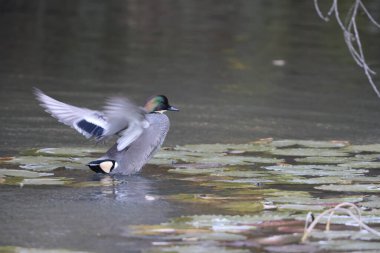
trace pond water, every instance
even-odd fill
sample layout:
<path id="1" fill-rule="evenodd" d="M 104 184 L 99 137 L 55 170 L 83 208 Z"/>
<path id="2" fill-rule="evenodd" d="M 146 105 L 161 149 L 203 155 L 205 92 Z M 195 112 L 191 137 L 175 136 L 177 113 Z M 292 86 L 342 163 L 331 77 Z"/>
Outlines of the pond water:
<path id="1" fill-rule="evenodd" d="M 356 66 L 346 48 L 339 27 L 332 21 L 326 24 L 316 15 L 312 1 L 210 1 L 44 1 L 0 0 L 0 156 L 25 157 L 22 153 L 33 148 L 67 148 L 73 150 L 88 148 L 105 149 L 110 143 L 99 145 L 87 141 L 71 129 L 58 123 L 39 107 L 32 94 L 32 88 L 37 87 L 53 97 L 72 104 L 96 109 L 101 107 L 105 97 L 117 94 L 127 96 L 141 105 L 151 94 L 166 94 L 173 105 L 181 109 L 180 113 L 170 113 L 171 129 L 164 146 L 169 147 L 208 143 L 247 143 L 263 138 L 317 140 L 340 140 L 358 144 L 380 143 L 380 101 L 373 92 L 360 68 Z M 200 185 L 190 180 L 182 180 L 182 174 L 168 172 L 170 163 L 157 161 L 147 166 L 141 174 L 125 178 L 98 177 L 84 167 L 84 160 L 50 163 L 44 167 L 32 168 L 28 165 L 40 165 L 41 161 L 36 161 L 29 157 L 25 162 L 1 163 L 0 169 L 14 170 L 24 165 L 24 169 L 53 174 L 49 185 L 31 180 L 23 181 L 25 176 L 0 174 L 0 245 L 30 248 L 65 249 L 99 252 L 131 252 L 151 249 L 153 242 L 162 242 L 162 235 L 148 233 L 146 228 L 137 227 L 134 234 L 132 225 L 155 225 L 171 222 L 182 215 L 251 214 L 249 210 L 229 206 L 224 202 L 211 205 L 179 201 L 172 197 L 182 193 L 182 200 L 191 194 L 211 194 L 224 197 L 244 194 L 208 185 Z M 373 162 L 377 149 L 343 152 L 343 156 L 372 155 L 348 160 L 317 160 L 327 156 L 340 157 L 336 147 L 322 147 L 323 151 L 314 146 L 306 154 L 261 150 L 260 157 L 285 160 L 273 160 L 268 164 L 257 161 L 239 166 L 239 170 L 256 172 L 249 176 L 222 175 L 223 180 L 250 179 L 253 186 L 275 179 L 275 186 L 263 187 L 269 190 L 302 191 L 302 199 L 312 197 L 304 195 L 310 191 L 314 197 L 335 198 L 334 189 L 315 189 L 317 183 L 308 181 L 292 168 L 282 173 L 297 176 L 283 179 L 267 171 L 277 171 L 277 167 L 261 168 L 283 162 L 294 164 L 304 164 L 306 160 L 296 161 L 305 157 L 313 164 L 346 164 L 350 162 Z M 361 32 L 368 60 L 375 70 L 380 70 L 379 29 L 375 29 L 367 22 L 361 20 Z M 345 173 L 362 176 L 361 183 L 372 184 L 378 175 L 375 170 L 368 171 L 361 165 Z M 319 181 L 323 186 L 340 179 L 339 184 L 352 184 L 352 178 L 341 178 L 333 172 L 335 168 L 327 168 L 329 181 Z M 256 241 L 247 247 L 226 247 L 233 252 L 240 250 L 269 250 Z M 377 1 L 369 1 L 368 7 L 379 21 L 380 5 Z M 209 159 L 219 156 L 205 152 L 209 163 L 221 164 L 220 159 Z M 367 189 L 346 196 L 362 198 Z M 259 231 L 260 237 L 275 234 L 270 228 L 267 232 Z M 208 251 L 221 246 L 207 241 Z M 204 160 L 189 160 L 188 163 L 203 164 Z M 269 197 L 260 193 L 257 198 L 264 201 Z M 200 251 L 199 247 L 176 250 Z M 283 60 L 284 65 L 273 64 L 275 60 Z M 260 206 L 253 205 L 250 210 L 262 210 Z M 222 166 L 231 166 L 230 161 L 227 165 L 223 157 Z M 174 160 L 184 155 L 175 153 Z M 206 181 L 214 182 L 213 174 Z M 248 151 L 250 157 L 258 153 Z"/>

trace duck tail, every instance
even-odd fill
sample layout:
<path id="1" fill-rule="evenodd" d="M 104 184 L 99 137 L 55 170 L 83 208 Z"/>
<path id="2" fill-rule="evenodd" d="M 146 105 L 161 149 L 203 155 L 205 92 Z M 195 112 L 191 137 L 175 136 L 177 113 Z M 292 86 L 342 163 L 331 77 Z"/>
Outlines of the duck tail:
<path id="1" fill-rule="evenodd" d="M 91 170 L 97 173 L 108 174 L 109 174 L 117 167 L 117 163 L 115 160 L 107 159 L 102 159 L 98 160 L 92 161 L 87 164 Z"/>

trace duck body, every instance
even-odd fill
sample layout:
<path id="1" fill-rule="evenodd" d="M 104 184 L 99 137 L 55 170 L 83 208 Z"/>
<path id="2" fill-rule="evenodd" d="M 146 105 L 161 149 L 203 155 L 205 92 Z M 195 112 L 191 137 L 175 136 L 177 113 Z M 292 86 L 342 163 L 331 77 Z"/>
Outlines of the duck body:
<path id="1" fill-rule="evenodd" d="M 157 113 L 146 114 L 146 119 L 150 125 L 133 143 L 121 151 L 117 151 L 117 142 L 108 150 L 106 154 L 98 160 L 112 160 L 117 161 L 117 166 L 113 169 L 111 173 L 129 175 L 138 172 L 154 155 L 158 151 L 162 145 L 169 130 L 170 124 L 169 118 L 165 114 Z"/>
<path id="2" fill-rule="evenodd" d="M 62 123 L 72 127 L 87 138 L 93 138 L 99 141 L 107 139 L 113 136 L 117 136 L 117 141 L 102 157 L 87 164 L 92 170 L 98 173 L 130 175 L 139 171 L 149 161 L 162 145 L 169 130 L 170 124 L 169 118 L 163 113 L 167 111 L 177 111 L 179 110 L 169 105 L 168 99 L 164 95 L 153 96 L 149 98 L 144 107 L 139 107 L 133 104 L 127 99 L 119 97 L 112 97 L 106 101 L 105 105 L 101 111 L 97 111 L 65 104 L 48 96 L 36 88 L 35 93 L 37 99 L 45 110 Z"/>

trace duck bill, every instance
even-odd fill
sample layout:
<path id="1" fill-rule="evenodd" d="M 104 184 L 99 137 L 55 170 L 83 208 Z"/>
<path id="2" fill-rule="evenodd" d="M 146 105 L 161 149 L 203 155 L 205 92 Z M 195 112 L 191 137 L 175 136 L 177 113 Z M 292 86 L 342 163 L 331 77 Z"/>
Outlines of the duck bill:
<path id="1" fill-rule="evenodd" d="M 167 110 L 170 111 L 178 111 L 180 110 L 172 106 L 169 106 Z"/>

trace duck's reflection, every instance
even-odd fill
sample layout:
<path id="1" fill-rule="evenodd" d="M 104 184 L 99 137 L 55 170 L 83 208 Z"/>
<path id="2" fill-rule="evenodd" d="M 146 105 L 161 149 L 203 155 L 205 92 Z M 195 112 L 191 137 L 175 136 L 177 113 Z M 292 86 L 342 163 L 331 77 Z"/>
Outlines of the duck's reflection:
<path id="1" fill-rule="evenodd" d="M 153 191 L 154 193 L 155 183 L 153 181 L 140 175 L 127 176 L 121 175 L 110 175 L 96 174 L 92 177 L 92 181 L 99 182 L 99 185 L 91 195 L 97 199 L 102 198 L 111 198 L 119 202 L 120 201 L 143 200 L 152 200 L 152 198 L 147 198 Z"/>

